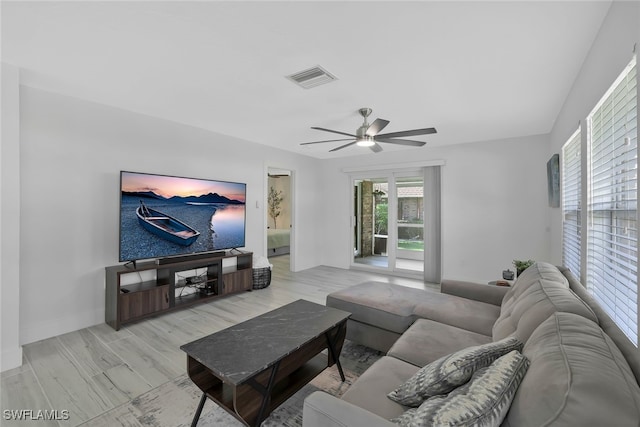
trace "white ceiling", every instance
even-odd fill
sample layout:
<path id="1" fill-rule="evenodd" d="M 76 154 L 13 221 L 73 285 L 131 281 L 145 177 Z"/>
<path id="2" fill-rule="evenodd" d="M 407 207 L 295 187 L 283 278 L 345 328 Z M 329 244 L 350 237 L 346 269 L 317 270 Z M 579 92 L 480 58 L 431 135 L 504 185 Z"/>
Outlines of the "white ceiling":
<path id="1" fill-rule="evenodd" d="M 414 138 L 430 142 L 424 148 L 394 147 L 384 143 L 384 150 L 424 150 L 432 146 L 548 133 L 610 6 L 610 1 L 497 1 L 415 1 L 219 2 L 215 1 L 185 2 L 2 2 L 2 61 L 22 68 L 21 80 L 25 85 L 143 113 L 320 158 L 359 154 L 368 149 L 355 146 L 330 154 L 328 150 L 342 143 L 330 143 L 301 147 L 298 143 L 333 138 L 332 134 L 309 129 L 314 125 L 353 133 L 361 123 L 357 108 L 372 107 L 371 120 L 380 117 L 391 121 L 385 132 L 436 126 L 439 134 Z M 332 83 L 307 90 L 297 87 L 283 76 L 320 64 L 339 79 Z"/>

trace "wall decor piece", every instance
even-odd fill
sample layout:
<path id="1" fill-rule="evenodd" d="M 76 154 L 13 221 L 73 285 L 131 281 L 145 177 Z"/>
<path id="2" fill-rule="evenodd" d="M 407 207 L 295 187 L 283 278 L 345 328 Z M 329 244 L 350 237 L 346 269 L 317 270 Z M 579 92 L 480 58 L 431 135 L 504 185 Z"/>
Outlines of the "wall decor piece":
<path id="1" fill-rule="evenodd" d="M 560 207 L 560 181 L 559 158 L 559 154 L 554 154 L 547 163 L 548 192 L 548 196 L 549 206 L 556 208 Z"/>

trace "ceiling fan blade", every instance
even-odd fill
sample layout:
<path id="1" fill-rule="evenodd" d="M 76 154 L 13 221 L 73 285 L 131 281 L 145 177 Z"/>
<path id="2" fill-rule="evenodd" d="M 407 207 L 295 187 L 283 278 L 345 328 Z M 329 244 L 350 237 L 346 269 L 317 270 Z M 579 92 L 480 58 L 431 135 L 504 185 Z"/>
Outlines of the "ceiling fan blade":
<path id="1" fill-rule="evenodd" d="M 343 141 L 352 140 L 352 138 L 346 138 L 344 139 L 340 139 L 328 140 L 309 142 L 302 143 L 299 145 L 308 145 L 322 143 L 330 142 Z"/>
<path id="2" fill-rule="evenodd" d="M 382 119 L 377 119 L 366 129 L 368 130 L 364 133 L 368 136 L 374 136 L 376 135 L 387 126 L 390 122 L 386 120 Z"/>
<path id="3" fill-rule="evenodd" d="M 425 145 L 426 143 L 427 142 L 409 140 L 401 139 L 393 139 L 384 137 L 376 136 L 375 139 L 376 142 L 390 143 L 394 144 L 412 146 L 420 147 Z"/>
<path id="4" fill-rule="evenodd" d="M 422 128 L 424 129 L 419 129 L 389 133 L 385 134 L 378 135 L 378 137 L 390 138 L 403 137 L 422 135 L 432 134 L 437 133 L 436 128 Z"/>
<path id="5" fill-rule="evenodd" d="M 374 153 L 377 153 L 383 151 L 382 147 L 379 144 L 375 143 L 373 143 L 375 144 L 369 147 Z"/>
<path id="6" fill-rule="evenodd" d="M 348 147 L 357 143 L 357 141 L 354 141 L 349 143 L 333 149 L 328 151 L 331 152 L 337 151 L 339 150 Z"/>
<path id="7" fill-rule="evenodd" d="M 318 130 L 339 134 L 356 138 L 356 135 L 351 134 L 339 131 L 332 130 L 324 128 L 318 127 L 311 127 L 311 129 Z"/>

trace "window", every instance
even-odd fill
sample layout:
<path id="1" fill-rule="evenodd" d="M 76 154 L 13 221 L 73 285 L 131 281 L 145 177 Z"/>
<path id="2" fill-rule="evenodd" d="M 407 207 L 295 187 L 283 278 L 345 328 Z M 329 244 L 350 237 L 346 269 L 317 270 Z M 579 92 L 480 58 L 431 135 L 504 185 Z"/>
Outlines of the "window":
<path id="1" fill-rule="evenodd" d="M 637 323 L 637 248 L 637 109 L 636 64 L 634 58 L 587 118 L 589 179 L 587 215 L 588 215 L 586 271 L 586 287 L 634 344 L 638 344 Z"/>
<path id="2" fill-rule="evenodd" d="M 569 139 L 562 148 L 562 195 L 563 231 L 563 246 L 562 250 L 563 264 L 566 267 L 579 279 L 581 275 L 581 134 L 579 128 Z"/>

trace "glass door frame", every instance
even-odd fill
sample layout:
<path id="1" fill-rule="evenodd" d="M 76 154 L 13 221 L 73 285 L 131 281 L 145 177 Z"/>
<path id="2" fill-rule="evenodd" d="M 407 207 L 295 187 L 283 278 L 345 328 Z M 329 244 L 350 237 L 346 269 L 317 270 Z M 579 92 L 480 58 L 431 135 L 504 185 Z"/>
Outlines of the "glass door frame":
<path id="1" fill-rule="evenodd" d="M 415 177 L 424 177 L 424 172 L 422 168 L 416 169 L 410 169 L 384 170 L 375 170 L 350 174 L 350 211 L 352 227 L 350 233 L 350 259 L 349 264 L 351 268 L 375 271 L 380 271 L 393 274 L 416 278 L 421 278 L 425 275 L 423 271 L 410 270 L 397 268 L 396 264 L 397 258 L 398 234 L 398 203 L 396 179 L 400 178 Z M 382 179 L 386 179 L 388 187 L 388 218 L 387 228 L 388 232 L 387 249 L 387 266 L 383 267 L 364 264 L 355 262 L 355 252 L 357 235 L 355 231 L 360 225 L 360 220 L 356 216 L 356 206 L 357 200 L 361 200 L 362 194 L 355 194 L 355 188 L 358 181 L 367 180 L 371 180 Z M 427 223 L 423 220 L 423 234 Z M 424 267 L 424 255 L 423 257 L 423 269 Z"/>

